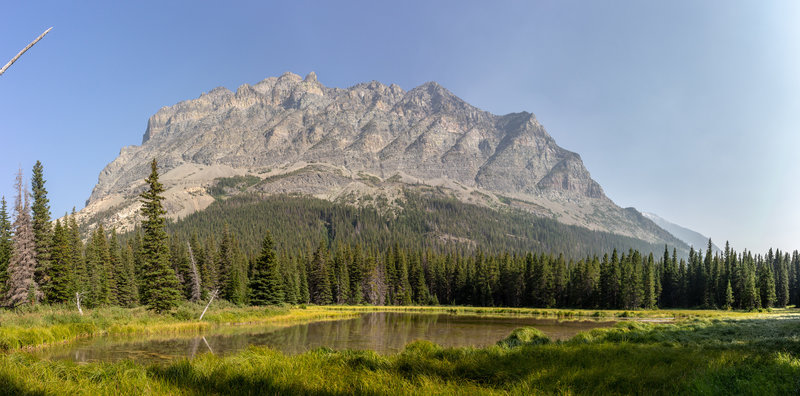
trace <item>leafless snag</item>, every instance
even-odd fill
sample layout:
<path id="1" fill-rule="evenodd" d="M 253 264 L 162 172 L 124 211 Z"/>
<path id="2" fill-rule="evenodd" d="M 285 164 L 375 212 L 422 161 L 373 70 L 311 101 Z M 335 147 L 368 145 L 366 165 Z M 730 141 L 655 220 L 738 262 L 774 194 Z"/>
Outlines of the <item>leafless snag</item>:
<path id="1" fill-rule="evenodd" d="M 81 306 L 81 293 L 77 292 L 75 294 L 77 307 L 81 316 L 83 316 L 83 312 Z"/>
<path id="2" fill-rule="evenodd" d="M 0 70 L 0 76 L 15 62 L 28 50 L 32 47 L 39 41 L 48 33 L 52 30 L 53 27 L 49 28 L 35 39 L 35 40 L 30 43 L 24 48 L 13 58 L 4 66 Z"/>
<path id="3" fill-rule="evenodd" d="M 191 301 L 196 302 L 201 299 L 201 284 L 200 279 L 192 249 L 191 244 L 187 242 L 188 250 L 190 257 L 191 261 L 192 277 L 192 292 Z"/>
<path id="4" fill-rule="evenodd" d="M 218 293 L 218 289 L 217 289 L 212 292 L 212 293 L 209 301 L 204 310 L 200 316 L 199 320 L 202 320 L 203 317 L 214 298 L 216 297 Z"/>

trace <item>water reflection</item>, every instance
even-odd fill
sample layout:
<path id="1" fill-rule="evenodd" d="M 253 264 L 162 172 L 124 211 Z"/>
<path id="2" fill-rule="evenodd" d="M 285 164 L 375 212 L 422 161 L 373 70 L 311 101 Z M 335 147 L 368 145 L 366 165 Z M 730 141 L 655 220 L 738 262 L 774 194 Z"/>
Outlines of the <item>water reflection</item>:
<path id="1" fill-rule="evenodd" d="M 355 319 L 318 322 L 287 327 L 263 326 L 228 326 L 212 330 L 201 336 L 123 337 L 99 337 L 46 348 L 36 353 L 40 356 L 51 359 L 65 359 L 79 362 L 102 361 L 113 361 L 129 359 L 146 363 L 164 361 L 180 358 L 192 358 L 203 353 L 229 354 L 240 351 L 251 345 L 268 346 L 289 354 L 295 354 L 318 348 L 374 350 L 380 353 L 396 352 L 412 341 L 423 339 L 445 346 L 470 346 L 481 347 L 491 345 L 508 335 L 513 329 L 523 326 L 534 326 L 555 339 L 567 339 L 582 331 L 598 327 L 610 326 L 614 322 L 580 321 L 511 317 L 494 317 L 440 314 L 378 312 L 365 314 Z"/>

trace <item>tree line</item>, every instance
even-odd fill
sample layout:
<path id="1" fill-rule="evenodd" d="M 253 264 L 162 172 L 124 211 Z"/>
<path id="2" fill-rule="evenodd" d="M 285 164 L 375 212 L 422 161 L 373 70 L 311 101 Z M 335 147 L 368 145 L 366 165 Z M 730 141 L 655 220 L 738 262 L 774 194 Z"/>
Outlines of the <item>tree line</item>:
<path id="1" fill-rule="evenodd" d="M 52 222 L 41 163 L 35 163 L 30 192 L 25 188 L 21 170 L 17 176 L 13 224 L 10 220 L 5 198 L 0 201 L 0 290 L 5 306 L 16 307 L 27 304 L 69 302 L 78 294 L 88 307 L 115 305 L 127 307 L 145 305 L 159 312 L 169 310 L 184 300 L 198 301 L 217 291 L 220 297 L 239 305 L 296 304 L 454 305 L 625 309 L 690 307 L 752 309 L 800 305 L 800 254 L 769 250 L 764 256 L 748 251 L 736 252 L 727 244 L 721 253 L 713 253 L 710 240 L 706 251 L 691 249 L 685 259 L 665 245 L 663 255 L 643 254 L 637 249 L 613 250 L 600 256 L 591 254 L 577 260 L 562 254 L 494 250 L 423 247 L 399 239 L 385 244 L 346 243 L 323 234 L 294 243 L 277 243 L 271 231 L 262 232 L 259 247 L 251 249 L 239 241 L 240 235 L 223 222 L 219 234 L 168 234 L 163 205 L 163 187 L 158 180 L 157 163 L 152 161 L 147 190 L 141 194 L 143 224 L 125 237 L 99 226 L 83 239 L 74 213 Z M 281 242 L 292 237 L 279 233 Z"/>

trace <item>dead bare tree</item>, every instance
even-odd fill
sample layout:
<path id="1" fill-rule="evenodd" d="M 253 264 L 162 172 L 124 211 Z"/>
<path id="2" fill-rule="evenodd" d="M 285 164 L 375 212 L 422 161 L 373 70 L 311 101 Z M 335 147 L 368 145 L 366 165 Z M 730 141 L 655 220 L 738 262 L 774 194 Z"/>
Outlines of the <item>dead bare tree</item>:
<path id="1" fill-rule="evenodd" d="M 215 289 L 212 293 L 209 301 L 205 308 L 201 314 L 199 318 L 199 320 L 203 320 L 202 319 L 211 303 L 218 293 L 218 289 Z"/>
<path id="2" fill-rule="evenodd" d="M 24 48 L 13 58 L 4 66 L 0 70 L 0 76 L 15 62 L 28 50 L 32 47 L 39 41 L 48 33 L 53 29 L 50 27 Z"/>
<path id="3" fill-rule="evenodd" d="M 83 312 L 81 306 L 81 295 L 82 293 L 77 292 L 75 293 L 76 297 L 76 301 L 77 307 L 81 316 L 83 316 Z"/>
<path id="4" fill-rule="evenodd" d="M 201 283 L 195 260 L 192 249 L 191 244 L 187 242 L 188 249 L 191 261 L 192 277 L 192 292 L 191 301 L 196 302 L 201 299 Z"/>

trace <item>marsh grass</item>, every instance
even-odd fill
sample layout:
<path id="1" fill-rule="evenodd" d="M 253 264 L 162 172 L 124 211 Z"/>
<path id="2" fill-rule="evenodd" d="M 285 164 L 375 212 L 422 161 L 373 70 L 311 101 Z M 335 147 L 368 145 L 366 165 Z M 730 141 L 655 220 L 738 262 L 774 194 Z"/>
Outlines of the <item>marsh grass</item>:
<path id="1" fill-rule="evenodd" d="M 715 310 L 691 309 L 621 310 L 604 310 L 525 308 L 452 306 L 367 306 L 327 305 L 316 308 L 337 311 L 372 312 L 404 312 L 427 313 L 444 313 L 457 315 L 506 316 L 517 316 L 568 319 L 575 318 L 630 319 L 665 319 L 708 318 L 744 318 L 773 317 L 779 315 L 795 315 L 800 314 L 800 309 L 792 308 L 752 311 Z"/>
<path id="2" fill-rule="evenodd" d="M 22 348 L 33 348 L 90 336 L 109 335 L 198 334 L 213 327 L 234 324 L 256 324 L 260 323 L 281 324 L 291 324 L 324 319 L 353 317 L 356 313 L 325 310 L 316 308 L 300 309 L 285 307 L 240 307 L 222 303 L 209 309 L 202 322 L 197 319 L 205 306 L 198 304 L 185 303 L 169 314 L 159 315 L 140 307 L 131 309 L 115 307 L 111 307 L 86 310 L 83 317 L 69 307 L 55 306 L 40 306 L 25 310 L 15 311 L 0 311 L 0 351 L 11 351 Z"/>
<path id="3" fill-rule="evenodd" d="M 355 394 L 385 395 L 404 394 L 649 394 L 725 394 L 797 394 L 800 389 L 800 318 L 757 319 L 691 319 L 669 324 L 656 323 L 622 322 L 611 328 L 595 329 L 563 342 L 549 342 L 535 329 L 517 329 L 499 345 L 485 348 L 445 348 L 426 341 L 415 341 L 397 354 L 383 355 L 370 351 L 334 351 L 323 348 L 291 357 L 268 348 L 252 347 L 239 354 L 223 357 L 206 354 L 192 360 L 183 360 L 164 365 L 141 366 L 131 362 L 78 364 L 70 362 L 39 360 L 23 352 L 0 355 L 0 392 L 11 394 L 308 394 L 334 395 Z"/>

